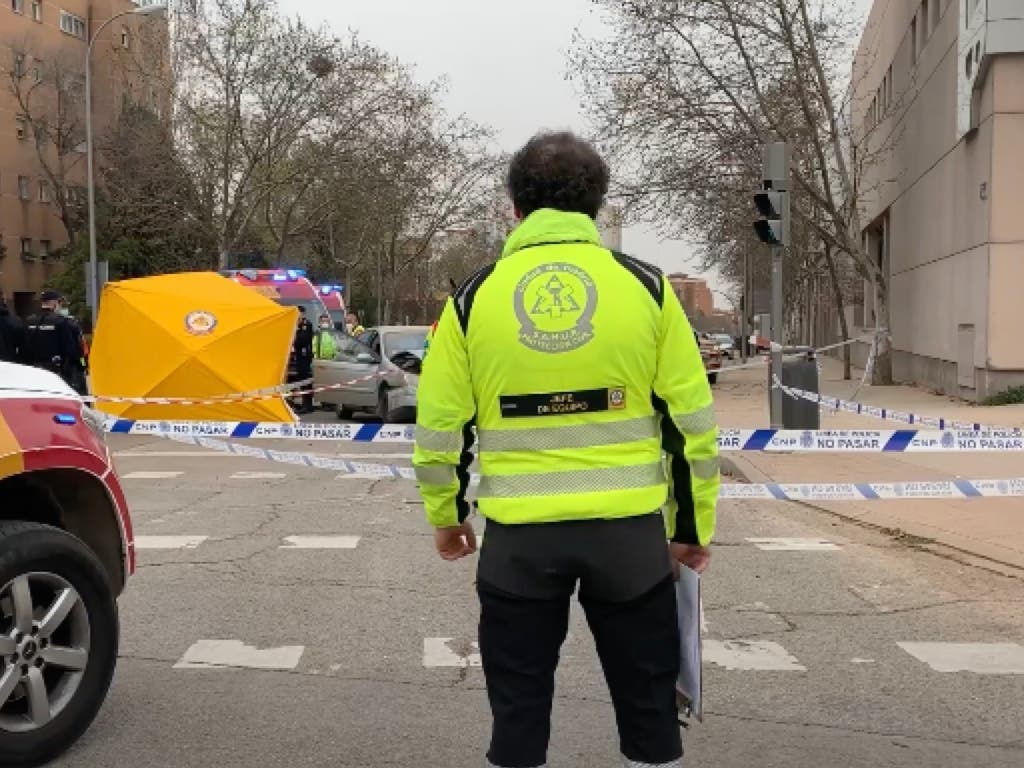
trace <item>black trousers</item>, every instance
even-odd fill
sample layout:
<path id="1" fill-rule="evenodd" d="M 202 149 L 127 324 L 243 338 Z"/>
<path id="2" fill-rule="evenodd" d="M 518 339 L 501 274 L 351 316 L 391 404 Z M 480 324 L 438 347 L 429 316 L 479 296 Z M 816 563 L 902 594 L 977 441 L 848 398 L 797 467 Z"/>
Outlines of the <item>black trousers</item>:
<path id="1" fill-rule="evenodd" d="M 312 362 L 307 364 L 303 362 L 297 366 L 296 370 L 289 377 L 289 382 L 293 383 L 306 380 L 312 378 Z M 307 392 L 301 396 L 301 409 L 307 411 L 313 410 L 313 393 Z M 302 387 L 303 390 L 308 390 L 312 388 L 312 384 L 307 384 Z"/>
<path id="2" fill-rule="evenodd" d="M 615 711 L 622 755 L 636 765 L 663 766 L 676 765 L 683 755 L 675 692 L 680 663 L 679 638 L 674 585 L 670 574 L 639 595 L 623 599 L 609 599 L 587 590 L 585 580 L 579 596 L 597 647 Z M 488 761 L 499 768 L 535 768 L 546 765 L 555 674 L 561 646 L 567 633 L 574 580 L 559 595 L 534 591 L 531 597 L 510 592 L 481 579 L 477 580 L 481 609 L 479 641 L 493 719 L 493 729 Z M 484 548 L 492 546 L 490 523 Z"/>

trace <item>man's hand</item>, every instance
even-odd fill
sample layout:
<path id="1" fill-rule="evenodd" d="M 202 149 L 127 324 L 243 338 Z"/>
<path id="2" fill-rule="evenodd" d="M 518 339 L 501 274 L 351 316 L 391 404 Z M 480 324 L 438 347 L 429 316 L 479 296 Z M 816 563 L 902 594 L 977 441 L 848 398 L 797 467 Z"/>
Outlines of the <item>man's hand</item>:
<path id="1" fill-rule="evenodd" d="M 711 556 L 711 548 L 674 542 L 669 542 L 669 549 L 675 577 L 678 581 L 678 574 L 679 564 L 685 565 L 697 573 L 703 573 L 707 568 L 710 562 Z"/>
<path id="2" fill-rule="evenodd" d="M 476 536 L 471 524 L 467 521 L 458 526 L 435 529 L 435 544 L 438 552 L 443 559 L 449 561 L 455 561 L 476 552 L 477 548 Z"/>

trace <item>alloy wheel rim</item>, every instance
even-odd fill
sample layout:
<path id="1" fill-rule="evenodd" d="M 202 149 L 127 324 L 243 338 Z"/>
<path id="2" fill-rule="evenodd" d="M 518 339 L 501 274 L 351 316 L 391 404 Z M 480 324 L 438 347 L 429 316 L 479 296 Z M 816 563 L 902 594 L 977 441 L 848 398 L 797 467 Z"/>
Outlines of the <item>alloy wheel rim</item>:
<path id="1" fill-rule="evenodd" d="M 56 574 L 45 572 L 28 572 L 15 577 L 0 588 L 0 731 L 23 733 L 43 728 L 61 714 L 74 697 L 81 683 L 89 661 L 90 627 L 88 612 L 79 594 L 66 579 Z"/>

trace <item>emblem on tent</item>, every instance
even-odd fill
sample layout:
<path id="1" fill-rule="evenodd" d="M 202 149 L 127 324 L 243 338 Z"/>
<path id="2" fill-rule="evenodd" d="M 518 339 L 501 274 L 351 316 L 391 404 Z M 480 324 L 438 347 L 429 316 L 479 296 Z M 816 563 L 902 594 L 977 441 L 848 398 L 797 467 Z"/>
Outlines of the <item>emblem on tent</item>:
<path id="1" fill-rule="evenodd" d="M 204 311 L 193 311 L 185 316 L 185 330 L 192 335 L 201 336 L 210 334 L 214 330 L 217 325 L 217 319 L 212 313 Z"/>

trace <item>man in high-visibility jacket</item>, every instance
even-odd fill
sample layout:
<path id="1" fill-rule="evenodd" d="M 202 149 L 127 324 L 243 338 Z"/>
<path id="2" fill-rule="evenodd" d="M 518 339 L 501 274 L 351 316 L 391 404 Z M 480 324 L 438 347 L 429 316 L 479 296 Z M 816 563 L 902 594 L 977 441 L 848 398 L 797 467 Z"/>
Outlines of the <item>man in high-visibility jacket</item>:
<path id="1" fill-rule="evenodd" d="M 691 327 L 669 283 L 657 268 L 602 247 L 595 220 L 608 188 L 608 167 L 590 145 L 568 133 L 536 135 L 512 159 L 507 182 L 520 224 L 510 236 L 500 259 L 471 276 L 446 303 L 420 377 L 414 467 L 439 554 L 454 561 L 477 550 L 467 497 L 472 444 L 478 440 L 481 478 L 476 504 L 487 521 L 487 539 L 478 566 L 479 642 L 494 720 L 488 763 L 499 768 L 531 768 L 546 764 L 555 668 L 568 623 L 570 598 L 577 585 L 612 695 L 626 766 L 678 766 L 682 752 L 675 697 L 680 652 L 673 575 L 680 562 L 701 572 L 708 565 L 720 482 L 716 424 L 711 393 Z"/>
<path id="2" fill-rule="evenodd" d="M 320 316 L 318 323 L 318 327 L 313 338 L 313 355 L 315 359 L 324 360 L 333 360 L 337 351 L 337 345 L 334 338 L 333 326 L 329 315 L 324 314 Z"/>

